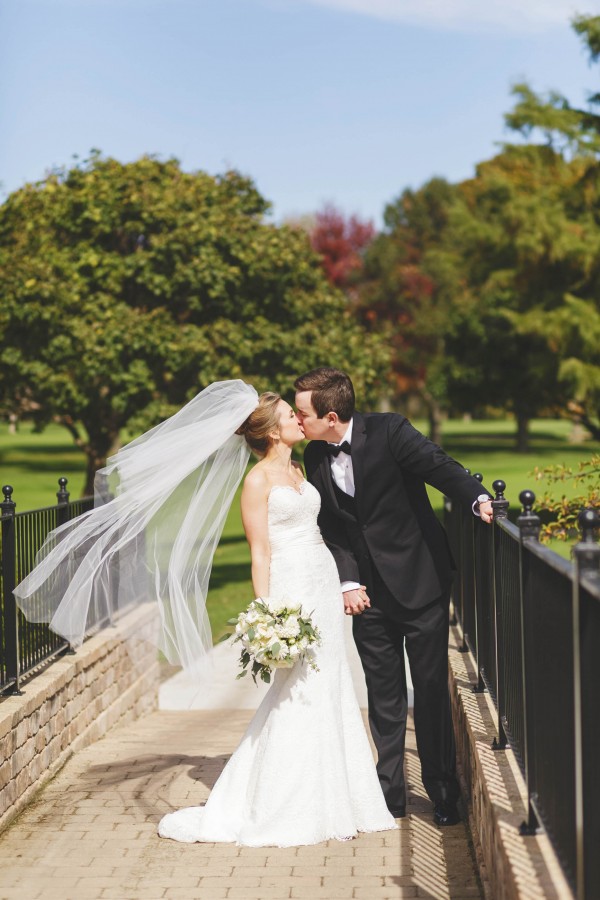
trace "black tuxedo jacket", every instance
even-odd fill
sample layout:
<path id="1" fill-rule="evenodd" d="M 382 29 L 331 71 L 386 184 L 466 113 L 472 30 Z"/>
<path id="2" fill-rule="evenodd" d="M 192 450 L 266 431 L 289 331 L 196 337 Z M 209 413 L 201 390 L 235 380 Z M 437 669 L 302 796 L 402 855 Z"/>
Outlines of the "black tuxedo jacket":
<path id="1" fill-rule="evenodd" d="M 448 590 L 452 577 L 453 563 L 445 532 L 430 504 L 424 484 L 430 484 L 455 501 L 471 507 L 477 496 L 486 491 L 478 480 L 467 474 L 462 466 L 414 428 L 403 415 L 384 413 L 354 414 L 351 445 L 355 490 L 355 514 L 340 505 L 332 477 L 326 441 L 312 441 L 305 450 L 306 477 L 319 491 L 322 500 L 319 524 L 322 534 L 336 561 L 341 581 L 357 581 L 371 588 L 374 566 L 397 602 L 406 608 L 417 609 L 430 603 Z"/>

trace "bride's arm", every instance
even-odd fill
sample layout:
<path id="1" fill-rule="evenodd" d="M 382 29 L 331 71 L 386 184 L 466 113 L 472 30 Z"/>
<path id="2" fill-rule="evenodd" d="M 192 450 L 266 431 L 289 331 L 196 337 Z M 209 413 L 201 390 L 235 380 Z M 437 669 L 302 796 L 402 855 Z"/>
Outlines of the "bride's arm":
<path id="1" fill-rule="evenodd" d="M 256 597 L 267 597 L 269 593 L 270 563 L 270 546 L 268 536 L 267 511 L 268 486 L 264 477 L 256 477 L 260 474 L 254 471 L 247 476 L 242 490 L 241 503 L 242 522 L 251 552 L 251 573 L 254 592 Z"/>

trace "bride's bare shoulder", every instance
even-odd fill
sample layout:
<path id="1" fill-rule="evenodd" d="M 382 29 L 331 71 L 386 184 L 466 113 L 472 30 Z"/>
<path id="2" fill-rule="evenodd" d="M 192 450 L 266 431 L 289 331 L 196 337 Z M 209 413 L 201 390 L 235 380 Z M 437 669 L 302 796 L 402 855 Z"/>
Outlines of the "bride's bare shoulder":
<path id="1" fill-rule="evenodd" d="M 270 482 L 267 473 L 259 462 L 250 471 L 246 476 L 244 480 L 244 492 L 250 492 L 255 495 L 268 490 Z"/>

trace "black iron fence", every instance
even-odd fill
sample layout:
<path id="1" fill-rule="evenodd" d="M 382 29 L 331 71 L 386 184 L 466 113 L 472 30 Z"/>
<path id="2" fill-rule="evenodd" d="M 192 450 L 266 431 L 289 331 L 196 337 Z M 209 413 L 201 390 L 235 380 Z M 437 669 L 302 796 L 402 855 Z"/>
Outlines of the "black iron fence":
<path id="1" fill-rule="evenodd" d="M 28 622 L 16 607 L 13 592 L 14 588 L 33 568 L 36 555 L 51 530 L 93 508 L 94 501 L 93 497 L 70 501 L 66 478 L 60 478 L 56 505 L 41 509 L 17 513 L 15 503 L 12 498 L 13 489 L 10 485 L 2 488 L 4 499 L 0 504 L 1 518 L 0 604 L 0 694 L 8 692 L 19 693 L 21 679 L 54 657 L 69 650 L 69 644 L 46 625 Z"/>
<path id="2" fill-rule="evenodd" d="M 600 546 L 596 539 L 600 518 L 595 510 L 581 511 L 579 522 L 583 537 L 573 550 L 574 563 L 566 561 L 539 542 L 540 518 L 533 512 L 534 494 L 524 490 L 519 496 L 523 509 L 515 525 L 508 520 L 504 481 L 494 481 L 494 525 L 490 528 L 469 512 L 445 502 L 445 521 L 457 565 L 453 603 L 463 636 L 463 651 L 473 653 L 478 679 L 474 691 L 489 690 L 497 710 L 497 733 L 493 749 L 514 751 L 527 784 L 528 811 L 520 831 L 531 835 L 542 826 L 549 836 L 578 900 L 600 898 L 600 780 L 596 771 L 600 757 Z"/>

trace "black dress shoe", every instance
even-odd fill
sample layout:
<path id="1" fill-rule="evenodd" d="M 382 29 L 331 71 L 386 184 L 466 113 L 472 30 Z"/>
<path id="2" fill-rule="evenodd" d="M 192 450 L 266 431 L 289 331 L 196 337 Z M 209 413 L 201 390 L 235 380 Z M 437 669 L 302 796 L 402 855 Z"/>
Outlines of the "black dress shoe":
<path id="1" fill-rule="evenodd" d="M 395 819 L 396 818 L 404 818 L 406 815 L 405 807 L 401 807 L 399 808 L 393 809 L 389 809 L 389 811 Z"/>
<path id="2" fill-rule="evenodd" d="M 456 804 L 446 801 L 439 801 L 434 804 L 434 815 L 433 819 L 435 824 L 439 826 L 447 826 L 457 824 L 460 820 L 460 816 Z"/>

